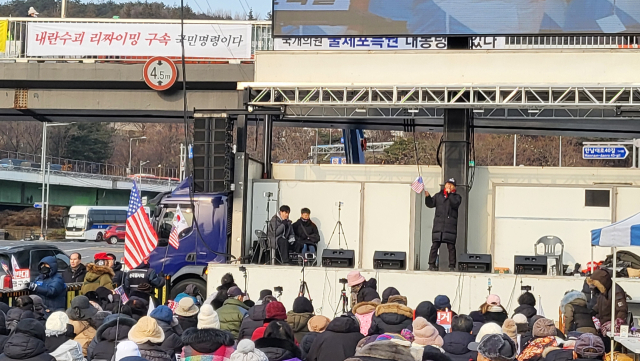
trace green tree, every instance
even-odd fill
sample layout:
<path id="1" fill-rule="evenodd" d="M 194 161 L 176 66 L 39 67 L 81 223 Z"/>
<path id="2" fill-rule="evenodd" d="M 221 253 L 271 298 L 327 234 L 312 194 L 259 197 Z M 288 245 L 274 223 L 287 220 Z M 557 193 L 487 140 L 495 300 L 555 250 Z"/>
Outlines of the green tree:
<path id="1" fill-rule="evenodd" d="M 253 10 L 254 9 L 250 8 L 249 13 L 247 15 L 247 20 L 256 20 L 256 17 L 254 15 Z"/>
<path id="2" fill-rule="evenodd" d="M 113 146 L 112 142 L 115 131 L 108 123 L 90 122 L 92 123 L 80 123 L 74 124 L 68 141 L 66 145 L 65 153 L 65 157 L 71 159 L 88 161 L 93 162 L 103 163 L 110 158 L 113 152 Z"/>

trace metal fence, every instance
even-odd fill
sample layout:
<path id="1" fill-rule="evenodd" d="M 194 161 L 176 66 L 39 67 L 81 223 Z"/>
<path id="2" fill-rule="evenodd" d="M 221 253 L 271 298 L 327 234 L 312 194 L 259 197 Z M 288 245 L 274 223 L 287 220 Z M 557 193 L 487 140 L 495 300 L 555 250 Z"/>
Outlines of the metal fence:
<path id="1" fill-rule="evenodd" d="M 619 35 L 614 36 L 602 35 L 581 35 L 579 36 L 516 36 L 504 38 L 504 49 L 518 49 L 573 48 L 594 48 L 617 49 L 635 49 L 639 47 L 640 41 L 640 37 L 627 35 L 623 36 Z"/>

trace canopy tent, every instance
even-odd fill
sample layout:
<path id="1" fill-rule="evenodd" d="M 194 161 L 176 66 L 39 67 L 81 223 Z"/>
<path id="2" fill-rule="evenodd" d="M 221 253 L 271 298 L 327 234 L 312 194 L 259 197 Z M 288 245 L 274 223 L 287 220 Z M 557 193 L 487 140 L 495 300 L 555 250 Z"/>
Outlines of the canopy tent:
<path id="1" fill-rule="evenodd" d="M 611 293 L 611 297 L 615 298 L 616 283 L 617 255 L 617 247 L 640 246 L 640 212 L 626 219 L 601 228 L 591 230 L 592 246 L 607 247 L 611 247 L 613 256 L 613 269 Z M 610 303 L 612 304 L 611 317 L 611 359 L 613 361 L 615 325 L 615 308 L 616 304 L 615 299 Z"/>

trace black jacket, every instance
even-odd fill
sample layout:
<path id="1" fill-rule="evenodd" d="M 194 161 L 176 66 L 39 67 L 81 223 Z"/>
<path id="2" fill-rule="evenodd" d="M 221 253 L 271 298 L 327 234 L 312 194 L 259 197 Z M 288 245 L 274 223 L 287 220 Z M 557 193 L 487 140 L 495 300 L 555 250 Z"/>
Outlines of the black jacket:
<path id="1" fill-rule="evenodd" d="M 138 344 L 138 346 L 141 356 L 142 357 L 149 361 L 171 361 L 175 359 L 175 355 L 174 355 L 172 350 L 163 349 L 162 345 L 149 342 L 146 342 L 142 344 Z"/>
<path id="2" fill-rule="evenodd" d="M 126 276 L 126 273 L 122 271 L 122 263 L 117 261 L 116 260 L 112 269 L 114 272 L 113 283 L 118 287 L 124 284 L 124 280 Z"/>
<path id="3" fill-rule="evenodd" d="M 4 348 L 4 353 L 0 355 L 0 361 L 11 361 L 15 360 L 32 361 L 55 361 L 55 358 L 48 353 L 45 344 L 45 330 L 41 323 L 34 319 L 23 319 L 17 326 L 13 335 L 9 337 Z"/>
<path id="4" fill-rule="evenodd" d="M 372 319 L 368 335 L 378 335 L 386 333 L 391 333 L 400 334 L 403 329 L 412 329 L 413 313 L 409 307 L 395 303 L 387 303 L 378 306 Z"/>
<path id="5" fill-rule="evenodd" d="M 432 242 L 436 242 L 455 243 L 457 236 L 457 227 L 458 209 L 463 198 L 457 193 L 451 193 L 446 198 L 443 190 L 433 195 L 426 196 L 425 203 L 428 208 L 435 208 L 435 213 L 432 232 Z"/>
<path id="6" fill-rule="evenodd" d="M 185 331 L 190 328 L 195 327 L 197 327 L 197 315 L 187 317 L 178 315 L 177 317 L 180 327 Z"/>
<path id="7" fill-rule="evenodd" d="M 301 359 L 302 357 L 300 350 L 293 341 L 277 338 L 260 338 L 255 343 L 255 348 L 261 350 L 267 357 L 269 361 L 280 361 L 289 360 L 295 358 Z"/>
<path id="8" fill-rule="evenodd" d="M 549 351 L 544 358 L 545 361 L 573 361 L 573 350 L 567 349 L 557 349 L 555 350 Z"/>
<path id="9" fill-rule="evenodd" d="M 80 263 L 74 272 L 71 268 L 72 267 L 67 268 L 62 274 L 63 279 L 65 283 L 74 283 L 83 282 L 87 271 L 85 265 L 81 263 Z"/>
<path id="10" fill-rule="evenodd" d="M 454 331 L 444 336 L 444 343 L 442 348 L 444 349 L 446 355 L 453 361 L 475 361 L 477 358 L 477 352 L 468 349 L 468 344 L 475 341 L 475 337 L 471 334 L 459 331 Z"/>
<path id="11" fill-rule="evenodd" d="M 87 361 L 98 360 L 103 360 L 110 361 L 114 354 L 115 342 L 125 340 L 128 338 L 128 333 L 131 328 L 136 322 L 134 319 L 122 314 L 114 314 L 106 317 L 102 324 L 96 331 L 96 334 L 88 346 L 87 357 Z"/>
<path id="12" fill-rule="evenodd" d="M 185 348 L 189 347 L 201 354 L 211 354 L 223 346 L 234 346 L 234 338 L 230 332 L 217 329 L 202 329 L 192 328 L 184 331 L 182 335 L 182 341 Z"/>
<path id="13" fill-rule="evenodd" d="M 308 361 L 331 361 L 344 360 L 355 355 L 355 349 L 359 341 L 364 337 L 360 332 L 360 328 L 358 323 L 354 318 L 346 316 L 342 316 L 331 321 L 324 332 L 317 336 L 310 349 L 306 359 Z"/>
<path id="14" fill-rule="evenodd" d="M 238 340 L 246 339 L 250 339 L 256 329 L 264 325 L 264 320 L 266 316 L 266 307 L 265 303 L 260 305 L 256 305 L 252 307 L 248 310 L 247 316 L 243 320 L 239 332 Z"/>
<path id="15" fill-rule="evenodd" d="M 61 333 L 54 332 L 46 336 L 45 343 L 46 348 L 49 353 L 53 352 L 64 343 L 69 340 L 73 340 L 75 336 L 74 331 L 74 327 L 68 323 L 66 332 L 59 332 Z"/>
<path id="16" fill-rule="evenodd" d="M 224 305 L 224 301 L 228 299 L 227 292 L 231 287 L 238 286 L 234 281 L 232 274 L 225 274 L 222 279 L 222 284 L 216 288 L 217 294 L 211 302 L 212 307 L 216 310 Z M 183 329 L 184 331 L 184 326 Z"/>
<path id="17" fill-rule="evenodd" d="M 302 360 L 306 360 L 308 354 L 311 348 L 313 343 L 316 339 L 321 333 L 315 332 L 308 332 L 303 338 L 301 344 L 300 342 L 300 347 L 302 354 Z"/>
<path id="18" fill-rule="evenodd" d="M 525 304 L 517 307 L 514 311 L 514 315 L 520 313 L 527 317 L 527 319 L 529 319 L 537 314 L 537 310 L 533 306 Z"/>
<path id="19" fill-rule="evenodd" d="M 303 244 L 317 245 L 320 240 L 319 232 L 317 226 L 311 220 L 303 221 L 302 219 L 298 219 L 292 226 L 296 241 Z"/>
<path id="20" fill-rule="evenodd" d="M 182 349 L 183 345 L 181 338 L 183 331 L 179 324 L 174 326 L 164 321 L 155 319 L 157 322 L 161 329 L 162 329 L 165 336 L 165 339 L 162 344 L 163 347 L 169 349 L 173 349 L 176 353 L 180 353 Z"/>
<path id="21" fill-rule="evenodd" d="M 484 317 L 485 323 L 489 323 L 491 322 L 496 323 L 501 326 L 503 325 L 504 321 L 508 318 L 508 314 L 504 312 L 485 312 Z"/>

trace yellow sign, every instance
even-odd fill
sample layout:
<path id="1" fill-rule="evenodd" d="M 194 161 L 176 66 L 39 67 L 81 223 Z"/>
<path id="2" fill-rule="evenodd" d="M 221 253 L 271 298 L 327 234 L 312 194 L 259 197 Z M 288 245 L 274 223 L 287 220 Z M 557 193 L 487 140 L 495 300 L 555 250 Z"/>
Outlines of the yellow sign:
<path id="1" fill-rule="evenodd" d="M 4 21 L 0 21 L 0 53 L 4 53 L 6 49 L 6 45 L 8 29 L 8 20 L 2 20 Z"/>

